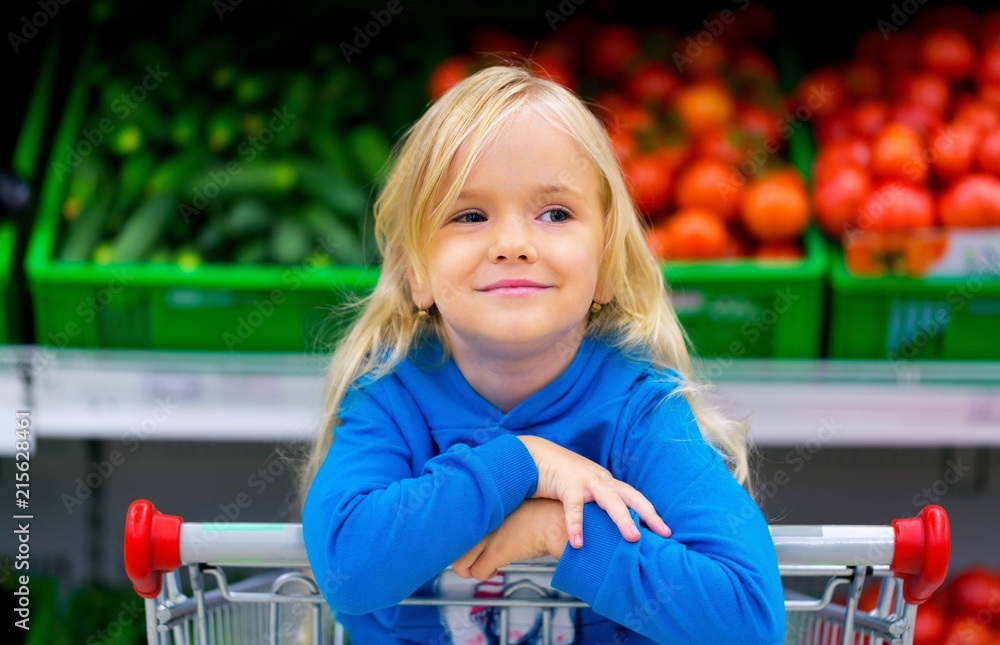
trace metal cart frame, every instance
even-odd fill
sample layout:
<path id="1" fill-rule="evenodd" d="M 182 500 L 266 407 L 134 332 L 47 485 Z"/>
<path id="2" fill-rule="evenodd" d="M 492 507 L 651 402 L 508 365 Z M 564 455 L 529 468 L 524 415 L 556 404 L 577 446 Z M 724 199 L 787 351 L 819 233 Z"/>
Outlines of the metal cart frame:
<path id="1" fill-rule="evenodd" d="M 145 599 L 148 642 L 152 645 L 253 645 L 295 643 L 344 645 L 345 632 L 332 616 L 309 573 L 300 524 L 192 523 L 158 512 L 149 501 L 137 499 L 129 508 L 125 532 L 125 566 L 135 591 Z M 770 526 L 785 587 L 785 604 L 788 620 L 785 642 L 802 645 L 911 644 L 917 608 L 945 581 L 950 554 L 950 530 L 947 515 L 940 506 L 927 506 L 915 517 L 897 519 L 885 526 L 813 525 Z M 539 573 L 551 576 L 554 566 L 552 559 L 505 566 L 506 584 L 501 595 L 491 598 L 411 597 L 402 604 L 500 607 L 499 643 L 507 645 L 507 623 L 511 608 L 530 606 L 542 611 L 542 641 L 548 645 L 553 612 L 566 607 L 588 606 L 535 583 Z M 881 582 L 876 609 L 864 612 L 857 607 L 865 583 L 871 577 Z M 226 567 L 259 567 L 271 570 L 231 584 L 226 577 Z M 821 582 L 821 592 L 810 596 L 788 588 L 792 578 L 810 578 Z M 847 586 L 844 601 L 834 601 L 841 586 Z M 185 583 L 179 572 L 186 568 Z"/>

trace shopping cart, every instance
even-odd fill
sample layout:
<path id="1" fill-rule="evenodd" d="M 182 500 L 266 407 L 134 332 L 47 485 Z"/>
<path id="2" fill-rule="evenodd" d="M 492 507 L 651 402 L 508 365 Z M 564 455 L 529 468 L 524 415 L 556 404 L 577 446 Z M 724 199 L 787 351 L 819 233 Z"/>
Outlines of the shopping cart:
<path id="1" fill-rule="evenodd" d="M 328 610 L 310 574 L 300 524 L 192 523 L 158 512 L 147 500 L 137 500 L 129 508 L 125 533 L 125 568 L 136 592 L 145 599 L 148 643 L 159 645 L 264 645 L 345 643 L 345 632 Z M 790 525 L 770 527 L 784 584 L 787 621 L 786 644 L 911 644 L 917 608 L 944 581 L 951 552 L 948 517 L 940 506 L 927 506 L 915 517 L 894 520 L 891 526 Z M 541 611 L 544 643 L 549 643 L 553 611 L 587 606 L 537 583 L 539 574 L 551 576 L 555 561 L 515 564 L 505 568 L 505 587 L 494 597 L 410 597 L 403 604 L 500 608 L 499 643 L 506 644 L 509 613 L 517 607 L 532 607 Z M 862 612 L 858 605 L 866 580 L 880 586 L 875 609 Z M 226 572 L 270 569 L 230 583 Z M 795 581 L 813 581 L 814 592 L 807 593 L 795 588 Z M 186 567 L 186 582 L 179 574 Z"/>

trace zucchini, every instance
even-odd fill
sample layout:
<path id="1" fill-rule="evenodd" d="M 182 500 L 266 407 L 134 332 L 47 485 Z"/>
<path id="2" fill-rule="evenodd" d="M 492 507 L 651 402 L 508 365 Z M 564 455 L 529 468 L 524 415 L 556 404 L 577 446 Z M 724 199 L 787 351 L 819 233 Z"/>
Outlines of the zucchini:
<path id="1" fill-rule="evenodd" d="M 327 208 L 320 204 L 313 204 L 307 207 L 303 215 L 303 219 L 311 228 L 318 240 L 320 245 L 335 263 L 342 265 L 361 265 L 365 263 L 365 256 L 356 229 Z"/>
<path id="2" fill-rule="evenodd" d="M 119 180 L 118 185 L 118 192 L 113 210 L 117 212 L 124 212 L 130 209 L 138 199 L 142 196 L 144 187 L 151 176 L 155 167 L 156 159 L 150 151 L 144 150 L 124 158 L 118 173 Z"/>
<path id="3" fill-rule="evenodd" d="M 62 213 L 65 219 L 72 221 L 78 216 L 84 207 L 93 198 L 102 182 L 106 181 L 106 170 L 102 162 L 95 153 L 81 159 L 80 163 L 71 175 L 70 182 L 62 208 Z"/>
<path id="4" fill-rule="evenodd" d="M 216 186 L 220 197 L 234 198 L 245 195 L 264 195 L 283 196 L 290 192 L 298 183 L 298 177 L 295 167 L 287 161 L 262 161 L 254 164 L 243 164 L 237 173 L 231 173 L 223 166 L 213 167 L 191 178 L 188 183 L 188 193 L 202 192 L 206 194 L 206 186 Z"/>
<path id="5" fill-rule="evenodd" d="M 111 262 L 132 262 L 141 260 L 146 256 L 163 233 L 170 219 L 175 213 L 177 201 L 173 193 L 161 193 L 150 197 L 137 208 L 114 240 L 111 252 Z"/>
<path id="6" fill-rule="evenodd" d="M 70 226 L 59 256 L 60 261 L 83 261 L 88 260 L 97 244 L 101 241 L 112 207 L 111 189 L 106 186 L 101 189 L 100 194 L 86 204 L 79 216 Z"/>
<path id="7" fill-rule="evenodd" d="M 201 172 L 213 158 L 206 150 L 199 147 L 189 150 L 180 152 L 167 159 L 154 170 L 147 183 L 146 188 L 147 194 L 155 194 L 168 191 L 179 192 L 188 186 L 194 176 Z"/>
<path id="8" fill-rule="evenodd" d="M 305 158 L 297 158 L 290 161 L 295 170 L 303 192 L 339 214 L 356 220 L 362 218 L 367 210 L 367 195 L 331 164 L 321 164 Z"/>

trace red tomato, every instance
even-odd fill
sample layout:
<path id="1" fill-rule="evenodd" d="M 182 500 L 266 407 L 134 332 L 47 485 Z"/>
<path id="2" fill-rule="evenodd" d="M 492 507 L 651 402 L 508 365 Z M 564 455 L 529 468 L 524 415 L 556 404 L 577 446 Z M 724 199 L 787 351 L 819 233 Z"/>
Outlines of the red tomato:
<path id="1" fill-rule="evenodd" d="M 973 99 L 957 107 L 955 113 L 954 120 L 958 122 L 966 122 L 971 124 L 980 130 L 987 131 L 992 130 L 1000 125 L 1000 111 L 994 106 L 981 100 Z"/>
<path id="2" fill-rule="evenodd" d="M 600 28 L 595 34 L 589 47 L 591 68 L 594 73 L 607 80 L 614 80 L 624 76 L 626 68 L 640 53 L 639 41 L 634 31 L 629 27 L 619 24 L 612 24 Z"/>
<path id="3" fill-rule="evenodd" d="M 576 64 L 578 48 L 562 29 L 554 34 L 541 41 L 534 54 L 546 58 L 558 60 L 569 67 L 574 68 Z"/>
<path id="4" fill-rule="evenodd" d="M 741 131 L 751 137 L 759 139 L 762 143 L 766 143 L 770 139 L 780 147 L 783 143 L 784 137 L 780 136 L 779 121 L 773 113 L 763 108 L 751 105 L 743 105 L 738 109 L 737 122 Z"/>
<path id="5" fill-rule="evenodd" d="M 980 142 L 977 157 L 977 162 L 980 169 L 1000 177 L 1000 127 L 987 134 Z"/>
<path id="6" fill-rule="evenodd" d="M 823 119 L 831 117 L 847 105 L 849 98 L 848 91 L 841 71 L 831 65 L 827 65 L 810 73 L 796 86 L 794 94 L 800 105 L 805 105 L 812 109 L 814 116 Z"/>
<path id="7" fill-rule="evenodd" d="M 848 166 L 858 167 L 868 171 L 870 164 L 870 146 L 857 136 L 849 139 L 834 142 L 820 149 L 814 160 L 812 168 L 812 176 L 814 181 L 820 181 L 827 175 L 843 167 Z"/>
<path id="8" fill-rule="evenodd" d="M 936 115 L 940 116 L 946 114 L 951 102 L 951 91 L 947 81 L 942 76 L 932 73 L 918 73 L 910 76 L 904 84 L 901 102 L 916 104 L 926 107 Z"/>
<path id="9" fill-rule="evenodd" d="M 609 132 L 609 137 L 616 156 L 620 163 L 624 164 L 638 152 L 639 148 L 635 135 L 629 131 L 621 129 L 616 129 Z"/>
<path id="10" fill-rule="evenodd" d="M 683 260 L 698 260 L 719 258 L 725 253 L 729 245 L 731 235 L 720 217 L 711 211 L 703 209 L 682 209 L 665 221 L 655 226 L 652 233 L 646 237 L 652 251 L 660 258 Z"/>
<path id="11" fill-rule="evenodd" d="M 725 127 L 733 120 L 735 113 L 735 105 L 732 97 L 728 90 L 723 85 L 712 82 L 698 82 L 682 88 L 677 92 L 675 100 L 675 107 L 680 116 L 686 130 L 695 136 L 712 129 Z"/>
<path id="12" fill-rule="evenodd" d="M 677 179 L 676 194 L 676 203 L 679 208 L 701 208 L 711 210 L 727 221 L 735 221 L 745 179 L 724 162 L 716 159 L 702 158 L 683 169 Z"/>
<path id="13" fill-rule="evenodd" d="M 880 30 L 876 29 L 869 29 L 862 34 L 855 40 L 854 53 L 854 58 L 874 63 L 879 66 L 884 58 L 884 46 L 886 40 Z"/>
<path id="14" fill-rule="evenodd" d="M 935 222 L 935 210 L 932 195 L 928 190 L 900 181 L 890 181 L 879 183 L 864 201 L 858 213 L 858 227 L 867 230 L 896 230 L 914 227 L 926 227 L 933 226 Z"/>
<path id="15" fill-rule="evenodd" d="M 869 99 L 858 104 L 854 109 L 851 121 L 853 130 L 858 134 L 867 138 L 873 138 L 883 130 L 888 120 L 889 110 L 888 104 L 884 100 L 874 99 Z"/>
<path id="16" fill-rule="evenodd" d="M 833 142 L 838 141 L 852 137 L 855 133 L 853 125 L 853 114 L 847 109 L 843 109 L 838 111 L 831 115 L 818 119 L 815 132 L 816 139 L 820 146 L 825 146 Z"/>
<path id="17" fill-rule="evenodd" d="M 913 645 L 937 645 L 945 638 L 948 627 L 948 616 L 938 603 L 927 602 L 918 607 L 914 628 L 914 636 Z"/>
<path id="18" fill-rule="evenodd" d="M 935 176 L 944 181 L 949 182 L 967 174 L 972 170 L 976 155 L 979 134 L 976 127 L 968 123 L 957 122 L 949 124 L 937 131 L 931 139 L 929 156 Z"/>
<path id="19" fill-rule="evenodd" d="M 889 121 L 893 121 L 907 125 L 921 135 L 925 135 L 940 126 L 942 115 L 927 106 L 915 103 L 904 103 L 895 106 L 890 112 Z"/>
<path id="20" fill-rule="evenodd" d="M 656 219 L 664 215 L 669 203 L 672 194 L 673 170 L 667 166 L 661 158 L 654 154 L 636 154 L 625 165 L 626 174 L 633 192 L 633 197 L 639 210 L 650 219 Z"/>
<path id="21" fill-rule="evenodd" d="M 799 238 L 809 224 L 809 201 L 804 187 L 782 175 L 759 178 L 744 189 L 740 208 L 743 225 L 754 238 L 762 242 L 772 242 L 792 240 Z"/>
<path id="22" fill-rule="evenodd" d="M 921 137 L 912 127 L 899 123 L 891 123 L 873 140 L 871 152 L 871 171 L 875 179 L 899 179 L 917 183 L 924 183 L 927 179 L 928 169 Z"/>
<path id="23" fill-rule="evenodd" d="M 469 76 L 475 71 L 476 65 L 473 59 L 467 56 L 458 55 L 444 59 L 435 66 L 428 83 L 428 92 L 431 99 L 436 101 L 452 87 Z"/>
<path id="24" fill-rule="evenodd" d="M 921 34 L 937 29 L 944 28 L 956 29 L 961 33 L 971 38 L 976 35 L 979 25 L 979 18 L 973 11 L 966 7 L 957 5 L 945 4 L 947 5 L 933 5 L 925 7 L 928 11 L 921 11 L 917 14 L 913 23 L 914 30 Z"/>
<path id="25" fill-rule="evenodd" d="M 749 143 L 747 138 L 741 130 L 734 128 L 714 128 L 697 136 L 694 147 L 694 156 L 699 157 L 717 159 L 728 164 L 738 167 L 746 160 L 749 153 Z"/>
<path id="26" fill-rule="evenodd" d="M 870 176 L 866 170 L 857 166 L 845 165 L 834 168 L 822 177 L 817 177 L 814 183 L 812 198 L 817 221 L 822 230 L 832 239 L 839 240 L 846 229 L 857 226 L 858 211 L 867 198 L 872 189 Z"/>
<path id="27" fill-rule="evenodd" d="M 992 639 L 991 630 L 974 618 L 964 617 L 952 621 L 940 643 L 944 645 L 991 645 Z"/>
<path id="28" fill-rule="evenodd" d="M 971 39 L 964 33 L 957 28 L 943 27 L 934 28 L 924 36 L 920 46 L 920 59 L 924 69 L 941 76 L 951 82 L 961 82 L 970 76 L 973 70 L 975 62 L 975 51 Z"/>
<path id="29" fill-rule="evenodd" d="M 627 82 L 627 91 L 633 100 L 640 102 L 650 101 L 665 105 L 681 84 L 681 79 L 674 71 L 663 64 L 655 61 L 648 61 L 641 64 L 638 68 L 629 78 Z"/>
<path id="30" fill-rule="evenodd" d="M 961 178 L 942 193 L 939 199 L 939 210 L 942 224 L 949 226 L 966 227 L 1000 225 L 1000 178 L 985 174 L 973 174 Z M 995 582 L 998 594 L 996 602 L 1000 603 L 1000 577 Z M 974 579 L 981 583 L 984 578 Z"/>
<path id="31" fill-rule="evenodd" d="M 946 590 L 951 604 L 952 613 L 959 617 L 978 618 L 981 612 L 985 615 L 996 615 L 997 605 L 1000 600 L 1000 573 L 997 569 L 986 566 L 973 566 L 962 570 L 948 585 Z"/>

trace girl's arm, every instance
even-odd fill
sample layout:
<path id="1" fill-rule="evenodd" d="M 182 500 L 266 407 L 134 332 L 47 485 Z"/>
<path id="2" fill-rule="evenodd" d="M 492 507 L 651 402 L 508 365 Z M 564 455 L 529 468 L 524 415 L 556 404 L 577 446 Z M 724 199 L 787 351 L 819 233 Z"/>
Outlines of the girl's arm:
<path id="1" fill-rule="evenodd" d="M 399 603 L 503 523 L 503 519 L 535 491 L 538 474 L 530 454 L 515 436 L 501 435 L 475 448 L 459 445 L 423 463 L 421 455 L 431 454 L 429 433 L 424 430 L 417 436 L 409 436 L 396 424 L 384 390 L 377 382 L 364 389 L 352 389 L 344 398 L 335 440 L 310 489 L 303 511 L 303 536 L 312 571 L 331 609 L 347 614 L 363 614 Z M 414 471 L 415 459 L 423 464 Z"/>
<path id="2" fill-rule="evenodd" d="M 565 549 L 553 579 L 553 586 L 590 604 L 595 611 L 624 626 L 660 642 L 734 643 L 782 643 L 785 625 L 782 588 L 775 552 L 766 521 L 754 501 L 730 474 L 718 454 L 704 442 L 687 402 L 679 393 L 664 400 L 662 385 L 643 385 L 633 398 L 640 408 L 623 425 L 615 442 L 613 473 L 643 493 L 670 523 L 672 536 L 664 539 L 643 526 L 642 539 L 634 543 L 624 541 L 610 517 L 593 503 L 584 506 L 585 543 L 582 549 Z"/>

